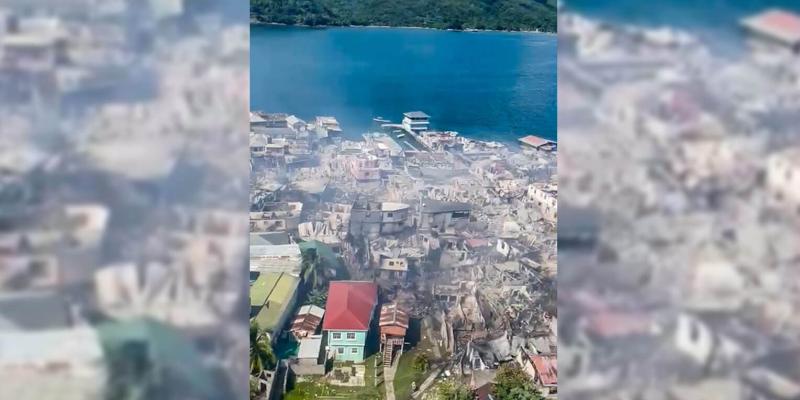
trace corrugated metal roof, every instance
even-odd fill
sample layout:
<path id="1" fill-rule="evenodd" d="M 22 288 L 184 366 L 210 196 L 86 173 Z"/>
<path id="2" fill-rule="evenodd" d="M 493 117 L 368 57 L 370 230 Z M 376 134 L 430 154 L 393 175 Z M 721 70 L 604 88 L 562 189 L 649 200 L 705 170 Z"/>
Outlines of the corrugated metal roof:
<path id="1" fill-rule="evenodd" d="M 299 283 L 298 278 L 285 273 L 262 273 L 250 289 L 251 307 L 261 307 L 255 319 L 261 328 L 267 331 L 271 331 L 277 327 L 275 326 L 287 310 L 288 305 L 295 294 Z"/>
<path id="2" fill-rule="evenodd" d="M 793 45 L 800 43 L 800 16 L 783 10 L 773 9 L 745 19 L 741 22 L 745 27 L 753 31 Z"/>
<path id="3" fill-rule="evenodd" d="M 430 116 L 425 113 L 421 111 L 410 111 L 412 112 L 408 112 L 404 113 L 404 116 L 414 119 L 430 118 Z"/>
<path id="4" fill-rule="evenodd" d="M 305 338 L 300 340 L 300 343 L 297 358 L 302 359 L 318 359 L 322 343 L 322 335 Z"/>
<path id="5" fill-rule="evenodd" d="M 519 139 L 521 143 L 534 147 L 538 147 L 549 144 L 553 144 L 555 142 L 533 135 L 529 135 Z"/>
<path id="6" fill-rule="evenodd" d="M 249 247 L 250 253 L 250 257 L 301 257 L 300 247 L 296 244 L 286 244 L 284 245 L 252 245 Z"/>
<path id="7" fill-rule="evenodd" d="M 301 307 L 292 324 L 291 329 L 292 332 L 306 331 L 307 332 L 314 333 L 320 325 L 325 312 L 325 310 L 319 307 L 312 305 L 306 305 Z"/>
<path id="8" fill-rule="evenodd" d="M 533 365 L 539 379 L 544 386 L 552 386 L 557 385 L 557 357 L 553 355 L 530 355 L 529 357 Z"/>
<path id="9" fill-rule="evenodd" d="M 449 202 L 441 201 L 430 199 L 424 199 L 422 206 L 422 213 L 439 213 L 450 212 L 467 211 L 471 211 L 472 205 L 468 203 L 454 202 Z"/>
<path id="10" fill-rule="evenodd" d="M 379 326 L 383 327 L 393 325 L 402 327 L 406 329 L 409 327 L 409 317 L 407 312 L 395 304 L 386 304 L 381 309 Z"/>

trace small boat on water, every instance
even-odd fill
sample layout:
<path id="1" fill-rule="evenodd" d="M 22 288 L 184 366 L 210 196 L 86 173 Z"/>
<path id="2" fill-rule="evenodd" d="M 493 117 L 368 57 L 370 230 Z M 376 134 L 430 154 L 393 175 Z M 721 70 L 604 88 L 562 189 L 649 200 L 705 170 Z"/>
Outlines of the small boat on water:
<path id="1" fill-rule="evenodd" d="M 374 118 L 373 117 L 373 121 L 380 123 L 388 123 L 392 121 L 383 118 L 379 116 Z"/>
<path id="2" fill-rule="evenodd" d="M 397 138 L 401 138 L 405 137 L 405 134 L 403 133 L 401 133 L 397 135 Z"/>

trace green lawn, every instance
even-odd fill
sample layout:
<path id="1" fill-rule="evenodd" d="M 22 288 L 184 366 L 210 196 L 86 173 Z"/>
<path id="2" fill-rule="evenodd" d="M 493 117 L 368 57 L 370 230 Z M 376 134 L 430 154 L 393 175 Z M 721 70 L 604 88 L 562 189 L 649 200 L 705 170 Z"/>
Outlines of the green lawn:
<path id="1" fill-rule="evenodd" d="M 406 400 L 411 399 L 411 388 L 412 382 L 416 382 L 417 389 L 431 372 L 430 368 L 424 372 L 418 372 L 413 369 L 413 362 L 414 358 L 417 354 L 424 353 L 428 355 L 430 361 L 434 362 L 433 344 L 428 340 L 421 340 L 415 347 L 404 352 L 399 359 L 394 381 L 395 395 L 397 400 Z"/>
<path id="2" fill-rule="evenodd" d="M 364 360 L 365 370 L 365 379 L 367 387 L 375 387 L 375 359 L 381 354 L 376 353 Z"/>
<path id="3" fill-rule="evenodd" d="M 382 385 L 377 387 L 372 386 L 358 387 L 346 387 L 334 386 L 320 381 L 319 379 L 314 381 L 302 382 L 296 384 L 294 388 L 285 395 L 285 400 L 314 400 L 328 397 L 333 398 L 368 400 L 378 400 L 383 398 L 384 394 Z"/>

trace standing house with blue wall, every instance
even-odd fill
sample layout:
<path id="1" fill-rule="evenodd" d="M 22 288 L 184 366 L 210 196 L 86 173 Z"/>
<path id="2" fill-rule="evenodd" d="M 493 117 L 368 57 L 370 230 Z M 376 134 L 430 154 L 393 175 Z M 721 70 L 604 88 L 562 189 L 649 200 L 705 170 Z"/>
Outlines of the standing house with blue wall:
<path id="1" fill-rule="evenodd" d="M 326 332 L 329 349 L 337 361 L 344 361 L 363 362 L 365 358 L 365 351 L 368 335 L 377 304 L 377 286 L 374 282 L 351 281 L 335 281 L 330 283 L 323 328 Z"/>

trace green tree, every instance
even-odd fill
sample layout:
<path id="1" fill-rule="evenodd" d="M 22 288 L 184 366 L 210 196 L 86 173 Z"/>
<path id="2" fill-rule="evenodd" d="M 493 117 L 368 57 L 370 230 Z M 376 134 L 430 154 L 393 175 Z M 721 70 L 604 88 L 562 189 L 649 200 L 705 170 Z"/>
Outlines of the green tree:
<path id="1" fill-rule="evenodd" d="M 471 390 L 465 385 L 449 380 L 445 380 L 438 384 L 434 391 L 436 400 L 472 400 L 474 396 Z"/>
<path id="2" fill-rule="evenodd" d="M 382 1 L 322 0 L 251 0 L 251 18 L 261 22 L 273 22 L 289 24 L 320 25 L 368 25 L 413 26 L 443 29 L 485 28 L 504 30 L 538 30 L 555 32 L 557 27 L 556 2 L 551 0 L 404 0 Z"/>
<path id="3" fill-rule="evenodd" d="M 497 400 L 541 400 L 545 398 L 539 393 L 530 377 L 516 364 L 507 364 L 500 367 L 495 378 L 494 393 Z"/>
<path id="4" fill-rule="evenodd" d="M 258 376 L 263 370 L 271 370 L 276 366 L 277 360 L 271 345 L 269 335 L 259 329 L 257 322 L 251 320 L 250 327 L 250 370 L 252 375 Z"/>
<path id="5" fill-rule="evenodd" d="M 142 400 L 160 396 L 164 394 L 164 382 L 160 369 L 156 367 L 148 356 L 148 353 L 142 345 L 134 343 L 125 345 L 108 355 L 111 372 L 105 395 L 105 399 L 136 400 Z"/>
<path id="6" fill-rule="evenodd" d="M 512 389 L 509 395 L 509 399 L 514 400 L 541 400 L 545 398 L 535 389 L 529 388 L 519 387 Z"/>
<path id="7" fill-rule="evenodd" d="M 412 362 L 413 369 L 418 372 L 424 372 L 428 370 L 429 364 L 429 358 L 427 354 L 423 353 L 418 353 L 414 358 Z"/>
<path id="8" fill-rule="evenodd" d="M 307 303 L 323 308 L 326 306 L 327 299 L 327 295 L 328 295 L 327 291 L 323 289 L 318 288 L 312 290 L 308 295 Z"/>
<path id="9" fill-rule="evenodd" d="M 324 284 L 324 267 L 316 250 L 317 249 L 309 248 L 301 254 L 303 259 L 302 264 L 304 281 L 313 289 L 318 288 Z"/>

